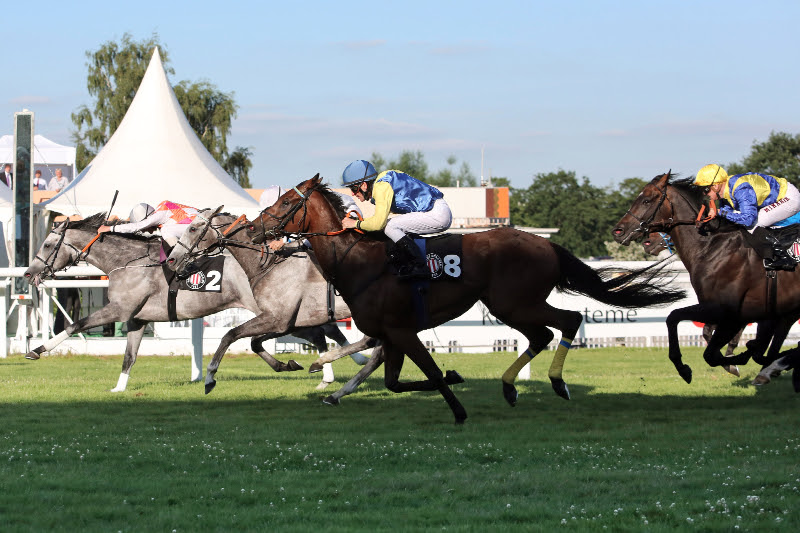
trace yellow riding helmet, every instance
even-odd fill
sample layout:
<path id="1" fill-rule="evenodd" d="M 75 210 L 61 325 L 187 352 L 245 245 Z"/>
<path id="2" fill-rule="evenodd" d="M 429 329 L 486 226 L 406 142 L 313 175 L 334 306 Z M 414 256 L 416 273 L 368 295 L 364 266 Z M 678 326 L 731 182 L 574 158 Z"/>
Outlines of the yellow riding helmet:
<path id="1" fill-rule="evenodd" d="M 694 185 L 705 187 L 709 186 L 713 184 L 727 181 L 728 177 L 727 172 L 720 166 L 716 164 L 708 164 L 701 168 L 698 172 L 694 181 Z"/>

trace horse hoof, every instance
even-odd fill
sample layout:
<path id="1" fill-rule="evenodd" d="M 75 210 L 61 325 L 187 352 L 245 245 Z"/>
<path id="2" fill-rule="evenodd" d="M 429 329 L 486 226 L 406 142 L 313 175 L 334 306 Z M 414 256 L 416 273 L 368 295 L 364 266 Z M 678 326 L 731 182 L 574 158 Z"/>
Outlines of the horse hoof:
<path id="1" fill-rule="evenodd" d="M 445 383 L 449 385 L 459 384 L 465 382 L 464 378 L 455 370 L 447 370 L 445 376 Z"/>
<path id="2" fill-rule="evenodd" d="M 503 396 L 510 406 L 515 407 L 518 397 L 518 392 L 513 384 L 510 384 L 503 382 Z"/>
<path id="3" fill-rule="evenodd" d="M 687 384 L 691 384 L 692 378 L 692 372 L 691 368 L 687 365 L 683 365 L 678 371 L 680 376 L 684 379 Z"/>
<path id="4" fill-rule="evenodd" d="M 740 372 L 738 366 L 734 365 L 723 365 L 723 369 L 729 373 L 737 377 L 740 377 Z"/>
<path id="5" fill-rule="evenodd" d="M 329 386 L 332 382 L 321 381 L 320 384 L 317 385 L 316 390 L 323 390 Z"/>
<path id="6" fill-rule="evenodd" d="M 764 375 L 760 374 L 755 377 L 751 383 L 752 385 L 756 386 L 760 386 L 768 384 L 771 382 L 770 378 Z"/>
<path id="7" fill-rule="evenodd" d="M 309 369 L 309 373 L 314 373 L 319 372 L 323 370 L 323 366 L 322 365 L 315 362 L 311 364 Z"/>
<path id="8" fill-rule="evenodd" d="M 330 405 L 333 406 L 338 406 L 340 402 L 339 401 L 338 399 L 331 395 L 327 397 L 322 400 L 324 404 Z"/>
<path id="9" fill-rule="evenodd" d="M 40 359 L 40 355 L 34 351 L 29 351 L 25 356 L 26 359 L 32 360 L 36 360 Z"/>
<path id="10" fill-rule="evenodd" d="M 303 367 L 298 363 L 294 360 L 289 360 L 286 366 L 288 371 L 292 371 L 303 370 Z"/>
<path id="11" fill-rule="evenodd" d="M 463 425 L 467 417 L 466 415 L 463 415 L 463 417 L 460 416 L 455 418 L 455 424 L 458 425 Z"/>
<path id="12" fill-rule="evenodd" d="M 570 398 L 570 394 L 567 386 L 563 379 L 557 378 L 550 378 L 552 386 L 556 394 L 567 400 L 571 399 Z"/>
<path id="13" fill-rule="evenodd" d="M 216 380 L 211 381 L 205 384 L 205 394 L 209 394 L 214 388 L 216 385 Z"/>
<path id="14" fill-rule="evenodd" d="M 800 393 L 800 371 L 799 373 L 797 369 L 794 369 L 793 372 L 792 377 L 792 381 L 793 387 L 796 393 Z"/>

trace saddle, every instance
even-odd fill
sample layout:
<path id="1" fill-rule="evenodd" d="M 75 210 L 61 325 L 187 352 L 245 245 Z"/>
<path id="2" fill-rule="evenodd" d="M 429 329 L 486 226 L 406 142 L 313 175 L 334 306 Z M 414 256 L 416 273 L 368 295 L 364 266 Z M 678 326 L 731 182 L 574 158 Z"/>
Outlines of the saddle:
<path id="1" fill-rule="evenodd" d="M 415 280 L 409 284 L 412 296 L 418 327 L 422 329 L 430 328 L 430 319 L 428 289 L 432 282 L 457 282 L 462 280 L 462 234 L 444 234 L 431 237 L 421 237 L 417 235 L 409 235 L 425 259 L 431 276 L 427 279 Z M 398 269 L 404 266 L 405 259 L 403 253 L 397 249 L 396 244 L 389 240 L 386 244 L 389 268 L 392 273 L 397 274 Z"/>
<path id="2" fill-rule="evenodd" d="M 745 244 L 754 250 L 764 261 L 764 265 L 767 270 L 786 270 L 793 271 L 797 263 L 800 263 L 800 224 L 793 224 L 788 226 L 767 228 L 758 227 L 751 233 L 742 229 Z"/>
<path id="3" fill-rule="evenodd" d="M 431 237 L 425 237 L 409 234 L 412 239 L 419 249 L 423 257 L 425 257 L 430 271 L 430 279 L 420 280 L 426 284 L 432 281 L 457 281 L 461 279 L 462 269 L 462 234 L 444 234 Z M 405 258 L 393 241 L 387 239 L 386 246 L 390 270 L 394 275 L 404 264 Z"/>

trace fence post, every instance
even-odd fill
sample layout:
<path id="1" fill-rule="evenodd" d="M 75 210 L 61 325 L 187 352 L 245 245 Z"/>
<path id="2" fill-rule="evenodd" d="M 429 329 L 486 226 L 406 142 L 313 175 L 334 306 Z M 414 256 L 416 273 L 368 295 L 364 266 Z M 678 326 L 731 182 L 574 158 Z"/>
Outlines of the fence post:
<path id="1" fill-rule="evenodd" d="M 8 295 L 8 288 L 10 284 L 10 279 L 6 279 L 0 282 L 0 358 L 5 358 L 8 356 L 9 342 L 7 335 L 7 322 L 6 324 L 8 309 L 7 301 Z"/>

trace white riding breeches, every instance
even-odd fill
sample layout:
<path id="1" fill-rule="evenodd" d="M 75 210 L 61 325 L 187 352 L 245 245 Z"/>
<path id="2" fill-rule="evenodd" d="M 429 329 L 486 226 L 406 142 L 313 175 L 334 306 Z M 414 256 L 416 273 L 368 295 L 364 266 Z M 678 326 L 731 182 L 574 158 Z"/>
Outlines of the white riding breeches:
<path id="1" fill-rule="evenodd" d="M 428 211 L 424 212 L 415 212 L 397 215 L 390 218 L 384 230 L 385 234 L 396 243 L 408 233 L 422 235 L 444 231 L 450 227 L 452 220 L 452 214 L 450 208 L 444 199 L 440 198 L 435 201 L 432 208 Z"/>
<path id="2" fill-rule="evenodd" d="M 758 218 L 756 223 L 753 228 L 747 229 L 752 233 L 756 227 L 769 227 L 797 213 L 800 209 L 800 191 L 793 185 L 789 182 L 786 193 L 784 198 L 774 203 L 761 208 L 758 212 Z"/>

